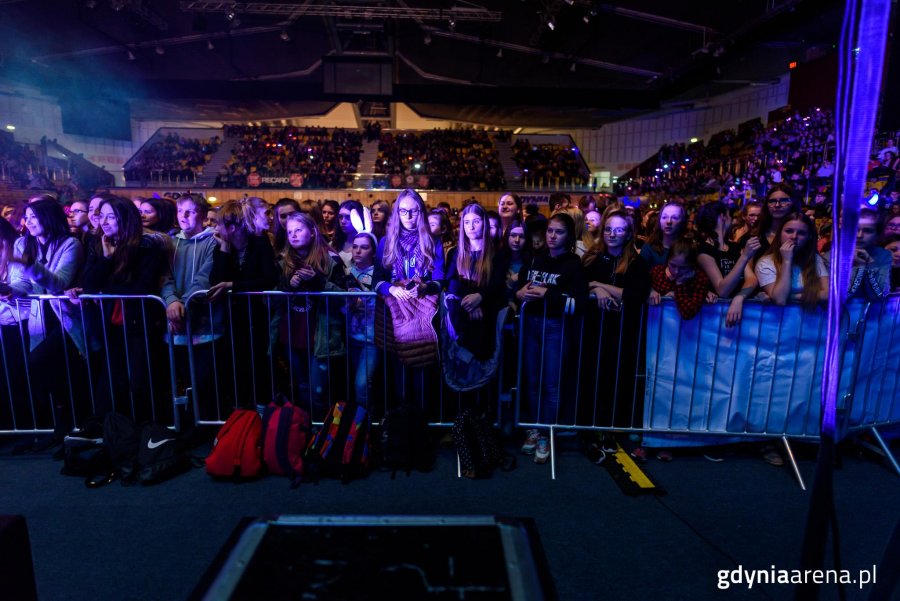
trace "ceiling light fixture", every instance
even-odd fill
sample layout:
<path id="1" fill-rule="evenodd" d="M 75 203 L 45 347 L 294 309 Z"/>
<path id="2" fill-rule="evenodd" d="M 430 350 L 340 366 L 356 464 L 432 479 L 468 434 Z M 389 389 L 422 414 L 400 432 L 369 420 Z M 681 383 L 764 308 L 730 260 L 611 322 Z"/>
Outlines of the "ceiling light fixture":
<path id="1" fill-rule="evenodd" d="M 279 36 L 281 40 L 285 42 L 289 42 L 291 38 L 290 37 L 290 36 L 286 30 L 282 30 Z"/>
<path id="2" fill-rule="evenodd" d="M 584 23 L 587 24 L 589 24 L 591 19 L 591 17 L 589 14 L 585 14 L 582 18 Z"/>
<path id="3" fill-rule="evenodd" d="M 456 26 L 456 22 L 454 18 L 451 17 L 448 22 L 448 25 L 451 30 L 454 30 Z"/>
<path id="4" fill-rule="evenodd" d="M 551 31 L 555 31 L 556 26 L 554 21 L 552 17 L 547 20 L 547 25 Z"/>

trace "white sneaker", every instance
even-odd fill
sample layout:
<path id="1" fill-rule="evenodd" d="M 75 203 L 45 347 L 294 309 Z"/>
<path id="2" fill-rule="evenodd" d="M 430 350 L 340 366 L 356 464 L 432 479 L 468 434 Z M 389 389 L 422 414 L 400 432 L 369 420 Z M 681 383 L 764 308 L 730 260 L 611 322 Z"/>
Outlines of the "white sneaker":
<path id="1" fill-rule="evenodd" d="M 541 438 L 539 431 L 535 429 L 526 431 L 526 438 L 521 448 L 521 453 L 527 455 L 531 455 L 535 454 L 538 443 Z"/>

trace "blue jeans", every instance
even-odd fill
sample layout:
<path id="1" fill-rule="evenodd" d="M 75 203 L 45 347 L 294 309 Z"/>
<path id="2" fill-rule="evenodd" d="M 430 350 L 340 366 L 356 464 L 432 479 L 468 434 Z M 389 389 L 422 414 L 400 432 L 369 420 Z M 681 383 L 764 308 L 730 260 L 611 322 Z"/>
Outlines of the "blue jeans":
<path id="1" fill-rule="evenodd" d="M 355 376 L 354 383 L 356 404 L 368 408 L 368 401 L 373 380 L 379 364 L 379 351 L 373 343 L 368 343 L 350 338 L 349 343 L 349 369 L 355 369 Z"/>
<path id="2" fill-rule="evenodd" d="M 544 424 L 560 424 L 560 402 L 563 374 L 560 367 L 568 363 L 568 349 L 572 348 L 573 333 L 564 328 L 563 320 L 559 318 L 547 318 L 545 323 L 543 316 L 523 316 L 525 323 L 523 346 L 523 398 L 527 410 L 522 417 L 529 420 Z"/>

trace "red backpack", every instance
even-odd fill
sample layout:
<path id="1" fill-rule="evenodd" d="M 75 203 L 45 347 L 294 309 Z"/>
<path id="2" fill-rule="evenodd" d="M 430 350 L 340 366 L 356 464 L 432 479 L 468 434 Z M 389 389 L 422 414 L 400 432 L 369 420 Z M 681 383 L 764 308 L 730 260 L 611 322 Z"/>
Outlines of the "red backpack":
<path id="1" fill-rule="evenodd" d="M 256 411 L 236 408 L 219 431 L 213 445 L 212 451 L 206 460 L 206 471 L 211 475 L 216 476 L 250 478 L 257 476 L 261 470 L 262 465 L 260 444 L 262 427 L 260 417 Z"/>
<path id="2" fill-rule="evenodd" d="M 262 456 L 269 473 L 286 475 L 292 478 L 295 486 L 300 482 L 299 478 L 303 473 L 303 456 L 308 445 L 311 432 L 311 419 L 306 411 L 286 400 L 280 393 L 265 409 L 262 420 Z"/>

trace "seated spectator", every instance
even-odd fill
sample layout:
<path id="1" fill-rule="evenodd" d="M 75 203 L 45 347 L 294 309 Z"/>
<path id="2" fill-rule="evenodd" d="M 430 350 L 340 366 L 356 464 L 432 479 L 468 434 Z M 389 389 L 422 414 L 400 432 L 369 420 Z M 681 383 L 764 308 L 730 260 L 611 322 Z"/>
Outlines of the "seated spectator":
<path id="1" fill-rule="evenodd" d="M 556 144 L 546 144 L 534 145 L 528 139 L 518 138 L 512 147 L 516 164 L 531 182 L 543 180 L 547 186 L 559 182 L 579 186 L 587 185 L 590 176 L 583 161 L 574 147 Z M 551 211 L 553 206 L 551 202 Z"/>
<path id="2" fill-rule="evenodd" d="M 425 132 L 387 132 L 382 134 L 375 169 L 376 173 L 385 175 L 382 184 L 408 177 L 427 178 L 427 185 L 420 186 L 448 190 L 466 190 L 470 189 L 499 190 L 506 187 L 496 148 L 487 132 L 468 128 L 438 129 Z"/>

